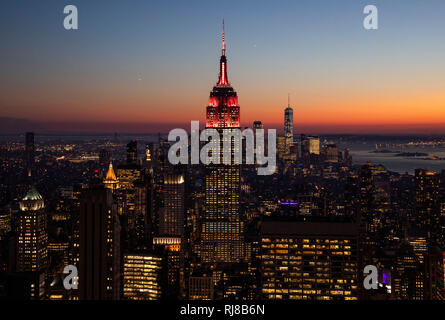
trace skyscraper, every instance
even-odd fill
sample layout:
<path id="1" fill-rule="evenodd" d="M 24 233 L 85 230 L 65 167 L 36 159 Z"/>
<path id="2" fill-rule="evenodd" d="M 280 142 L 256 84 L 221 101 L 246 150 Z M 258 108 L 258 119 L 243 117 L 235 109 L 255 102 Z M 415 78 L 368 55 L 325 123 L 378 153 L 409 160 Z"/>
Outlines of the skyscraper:
<path id="1" fill-rule="evenodd" d="M 300 142 L 301 144 L 301 155 L 303 159 L 307 159 L 311 158 L 311 155 L 317 155 L 317 157 L 320 153 L 320 138 L 317 136 L 308 136 L 304 134 L 301 134 Z"/>
<path id="2" fill-rule="evenodd" d="M 26 278 L 27 295 L 32 299 L 40 299 L 44 297 L 45 289 L 45 280 L 48 263 L 48 241 L 47 218 L 44 201 L 39 192 L 33 186 L 26 195 L 20 202 L 20 207 L 17 230 L 16 271 Z"/>
<path id="3" fill-rule="evenodd" d="M 260 269 L 262 278 L 261 283 L 261 294 L 264 299 L 291 300 L 358 300 L 358 282 L 357 276 L 358 256 L 358 229 L 356 224 L 350 221 L 326 221 L 306 218 L 305 221 L 291 220 L 276 220 L 264 221 L 261 226 Z"/>
<path id="4" fill-rule="evenodd" d="M 34 133 L 32 132 L 26 132 L 25 139 L 25 161 L 27 173 L 27 177 L 31 177 L 34 164 L 35 160 L 35 150 L 34 137 Z"/>
<path id="5" fill-rule="evenodd" d="M 164 178 L 163 195 L 163 206 L 160 219 L 160 235 L 178 236 L 181 237 L 184 229 L 184 176 L 181 174 L 166 174 Z"/>
<path id="6" fill-rule="evenodd" d="M 127 145 L 127 164 L 137 164 L 137 140 L 131 140 Z"/>
<path id="7" fill-rule="evenodd" d="M 244 225 L 239 213 L 240 181 L 240 165 L 234 163 L 233 156 L 230 164 L 210 164 L 206 164 L 206 184 L 205 211 L 202 220 L 200 255 L 203 262 L 213 263 L 218 262 L 228 263 L 233 262 L 239 262 L 243 257 L 243 233 Z M 229 83 L 227 75 L 227 63 L 225 43 L 224 23 L 223 22 L 222 45 L 222 54 L 220 60 L 220 69 L 218 81 L 210 94 L 206 117 L 206 128 L 213 128 L 217 130 L 221 137 L 220 141 L 222 150 L 224 132 L 240 127 L 240 110 L 237 100 L 237 94 Z M 231 141 L 232 156 L 239 146 L 237 142 Z M 219 155 L 222 160 L 223 153 Z"/>
<path id="8" fill-rule="evenodd" d="M 132 153 L 127 154 L 127 164 L 119 165 L 117 168 L 118 189 L 117 195 L 119 200 L 118 203 L 118 213 L 120 216 L 124 216 L 127 221 L 127 231 L 134 230 L 136 226 L 136 222 L 138 214 L 137 209 L 137 191 L 136 184 L 141 178 L 141 169 L 139 165 L 137 165 L 135 161 L 131 160 L 133 152 Z"/>
<path id="9" fill-rule="evenodd" d="M 80 254 L 79 283 L 80 299 L 85 300 L 110 300 L 119 299 L 120 291 L 120 226 L 116 211 L 116 206 L 113 202 L 111 190 L 100 186 L 88 188 L 82 192 L 80 208 Z"/>
<path id="10" fill-rule="evenodd" d="M 288 105 L 286 109 L 285 108 L 284 119 L 284 133 L 286 137 L 293 137 L 293 110 L 290 106 L 290 103 L 289 98 L 288 96 Z"/>
<path id="11" fill-rule="evenodd" d="M 161 283 L 162 261 L 162 257 L 148 253 L 128 253 L 124 255 L 123 264 L 123 297 L 127 300 L 159 300 L 161 297 Z"/>
<path id="12" fill-rule="evenodd" d="M 47 266 L 48 260 L 48 248 L 47 217 L 45 211 L 45 205 L 42 197 L 38 191 L 33 186 L 20 203 L 20 208 L 17 237 L 17 272 L 28 272 L 41 271 Z"/>
<path id="13" fill-rule="evenodd" d="M 439 175 L 432 171 L 421 169 L 415 169 L 415 194 L 416 216 L 416 222 L 420 227 L 431 226 L 438 224 L 438 217 L 439 211 L 438 207 L 439 185 Z"/>

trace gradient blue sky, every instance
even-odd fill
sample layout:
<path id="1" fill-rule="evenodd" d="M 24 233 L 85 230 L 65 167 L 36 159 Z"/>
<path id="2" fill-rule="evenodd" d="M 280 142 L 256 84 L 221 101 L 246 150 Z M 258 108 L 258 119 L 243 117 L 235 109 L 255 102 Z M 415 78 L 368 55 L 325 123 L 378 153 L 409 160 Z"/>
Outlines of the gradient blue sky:
<path id="1" fill-rule="evenodd" d="M 249 124 L 254 120 L 261 120 L 268 126 L 281 125 L 288 92 L 294 109 L 295 125 L 310 131 L 350 132 L 362 130 L 377 131 L 383 126 L 402 132 L 421 127 L 445 131 L 445 0 L 418 1 L 414 0 L 370 1 L 347 0 L 259 1 L 59 1 L 53 0 L 37 1 L 3 0 L 0 5 L 0 36 L 2 43 L 0 55 L 0 117 L 18 118 L 47 123 L 83 123 L 85 130 L 94 129 L 97 122 L 112 123 L 128 124 L 128 131 L 139 123 L 138 131 L 151 131 L 150 124 L 168 125 L 204 119 L 208 95 L 217 78 L 222 18 L 226 23 L 227 52 L 229 63 L 229 80 L 238 92 L 242 123 Z M 63 7 L 68 4 L 77 5 L 79 12 L 79 31 L 66 31 L 63 27 Z M 368 31 L 363 28 L 363 9 L 366 4 L 375 4 L 379 10 L 379 31 Z"/>

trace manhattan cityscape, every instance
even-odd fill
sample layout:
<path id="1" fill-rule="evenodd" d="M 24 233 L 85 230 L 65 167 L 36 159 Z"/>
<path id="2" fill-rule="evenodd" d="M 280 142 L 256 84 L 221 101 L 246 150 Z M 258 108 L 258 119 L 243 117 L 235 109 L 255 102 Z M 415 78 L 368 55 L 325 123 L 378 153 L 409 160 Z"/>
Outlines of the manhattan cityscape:
<path id="1" fill-rule="evenodd" d="M 46 61 L 47 49 L 20 50 L 29 39 L 10 46 L 4 56 L 5 72 L 0 99 L 0 291 L 1 300 L 233 301 L 342 301 L 445 300 L 445 125 L 443 85 L 444 63 L 432 67 L 433 59 L 403 51 L 401 60 L 425 64 L 423 73 L 408 79 L 404 70 L 382 75 L 383 88 L 361 79 L 377 76 L 359 63 L 377 64 L 371 57 L 351 58 L 363 43 L 348 46 L 346 58 L 297 63 L 307 73 L 304 63 L 310 63 L 315 75 L 293 75 L 292 62 L 301 59 L 319 59 L 322 54 L 307 37 L 308 54 L 302 39 L 293 58 L 276 58 L 278 38 L 254 35 L 243 29 L 239 15 L 215 14 L 216 4 L 207 4 L 192 17 L 214 14 L 201 25 L 195 20 L 183 26 L 195 35 L 187 40 L 173 28 L 151 34 L 161 48 L 170 48 L 172 39 L 179 44 L 161 54 L 154 39 L 144 58 L 155 75 L 148 76 L 142 67 L 129 77 L 125 68 L 131 59 L 139 60 L 127 29 L 110 31 L 97 45 L 83 38 L 107 33 L 82 16 L 88 8 L 95 13 L 96 5 L 74 0 L 73 6 L 46 4 L 45 10 L 60 10 L 56 43 L 70 47 L 71 53 Z M 355 9 L 361 37 L 400 32 L 392 25 L 366 28 L 366 1 L 351 9 L 340 0 L 346 22 Z M 104 63 L 94 46 L 108 46 L 108 41 L 130 46 L 103 58 L 123 62 L 115 68 L 94 73 Z M 390 5 L 378 1 L 375 7 L 389 15 L 400 8 L 400 0 Z M 282 4 L 307 13 L 314 8 L 304 1 Z M 399 52 L 390 45 L 387 54 L 372 48 L 389 70 L 385 57 Z M 162 15 L 171 9 L 168 4 L 156 4 L 150 9 Z M 377 91 L 375 100 L 367 102 L 357 96 L 369 94 L 366 88 Z M 258 4 L 258 16 L 268 15 L 270 2 Z M 80 67 L 75 55 L 91 54 L 86 66 Z M 15 38 L 26 37 L 19 26 L 11 23 Z M 435 1 L 422 10 L 429 12 L 444 5 Z M 183 3 L 172 14 L 190 13 Z M 114 2 L 109 12 L 125 16 Z M 148 4 L 136 3 L 136 18 Z M 251 16 L 244 21 L 247 31 L 255 24 Z M 66 73 L 53 72 L 58 64 L 66 65 Z M 12 12 L 19 12 L 18 4 L 5 4 Z M 250 313 L 265 313 L 259 303 Z M 325 66 L 335 74 L 322 77 Z M 51 30 L 32 37 L 51 37 Z M 281 80 L 265 79 L 276 72 Z M 332 96 L 342 96 L 343 101 L 329 101 Z M 407 7 L 416 7 L 415 1 L 408 1 Z M 173 132 L 185 132 L 184 140 Z M 179 17 L 178 24 L 192 18 Z M 335 73 L 345 65 L 345 74 Z M 326 31 L 314 30 L 321 38 Z M 322 38 L 320 47 L 331 42 Z M 74 49 L 85 40 L 83 49 Z M 42 22 L 42 29 L 53 30 Z M 200 106 L 188 107 L 197 100 Z M 362 106 L 348 107 L 355 102 Z"/>

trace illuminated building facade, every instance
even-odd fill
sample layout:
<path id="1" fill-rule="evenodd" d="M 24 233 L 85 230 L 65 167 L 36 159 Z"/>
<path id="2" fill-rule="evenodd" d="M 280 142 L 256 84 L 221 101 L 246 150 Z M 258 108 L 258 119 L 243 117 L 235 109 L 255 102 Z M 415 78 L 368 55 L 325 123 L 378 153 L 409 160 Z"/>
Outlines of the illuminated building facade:
<path id="1" fill-rule="evenodd" d="M 39 192 L 33 186 L 31 189 L 21 201 L 20 206 L 19 218 L 17 234 L 17 264 L 16 268 L 18 272 L 27 272 L 40 271 L 46 268 L 48 263 L 48 243 L 47 222 L 47 218 L 44 201 Z"/>
<path id="2" fill-rule="evenodd" d="M 1 210 L 0 211 L 0 240 L 2 240 L 6 235 L 8 233 L 11 231 L 11 209 L 9 208 L 5 208 Z"/>
<path id="3" fill-rule="evenodd" d="M 338 147 L 334 144 L 328 144 L 323 147 L 322 151 L 323 157 L 324 162 L 337 163 L 339 162 L 339 152 Z"/>
<path id="4" fill-rule="evenodd" d="M 128 230 L 134 230 L 136 227 L 136 223 L 138 214 L 137 209 L 137 192 L 136 183 L 140 180 L 141 176 L 141 168 L 136 164 L 131 163 L 127 164 L 118 166 L 117 170 L 117 174 L 118 184 L 117 189 L 119 189 L 117 193 L 118 199 L 118 211 L 119 215 L 123 215 L 127 218 L 128 224 Z"/>
<path id="5" fill-rule="evenodd" d="M 425 263 L 425 276 L 426 281 L 425 288 L 425 300 L 445 300 L 445 251 L 438 247 L 429 247 L 428 254 Z"/>
<path id="6" fill-rule="evenodd" d="M 203 276 L 201 277 L 189 277 L 189 300 L 213 300 L 214 294 L 214 285 L 212 277 Z"/>
<path id="7" fill-rule="evenodd" d="M 113 166 L 111 161 L 110 161 L 108 170 L 105 178 L 103 182 L 104 182 L 105 187 L 114 191 L 115 190 L 117 189 L 118 185 L 118 180 L 113 169 Z"/>
<path id="8" fill-rule="evenodd" d="M 261 285 L 261 295 L 263 299 L 284 300 L 358 300 L 358 293 L 357 268 L 358 264 L 357 247 L 358 239 L 357 225 L 347 222 L 329 222 L 278 220 L 276 221 L 264 221 L 261 228 L 260 259 L 260 272 L 262 276 Z"/>
<path id="9" fill-rule="evenodd" d="M 317 136 L 309 136 L 302 134 L 301 137 L 301 154 L 303 158 L 308 158 L 312 155 L 319 155 L 320 153 L 320 138 Z"/>
<path id="10" fill-rule="evenodd" d="M 392 298 L 398 300 L 423 300 L 425 293 L 425 268 L 419 261 L 411 245 L 404 243 L 397 251 L 396 256 L 391 273 L 391 288 Z"/>
<path id="11" fill-rule="evenodd" d="M 290 102 L 288 100 L 288 106 L 285 110 L 284 115 L 284 134 L 286 142 L 286 151 L 288 152 L 289 149 L 293 143 L 293 110 L 290 106 Z"/>
<path id="12" fill-rule="evenodd" d="M 233 156 L 231 164 L 222 164 L 223 152 L 220 153 L 221 164 L 206 164 L 206 179 L 205 186 L 206 190 L 205 207 L 205 212 L 202 218 L 200 254 L 203 262 L 213 263 L 218 262 L 227 263 L 238 262 L 244 257 L 243 233 L 244 225 L 241 219 L 239 210 L 240 194 L 240 165 L 234 163 Z M 223 144 L 223 132 L 240 127 L 240 110 L 237 100 L 237 94 L 229 83 L 227 76 L 227 59 L 225 54 L 224 23 L 223 25 L 222 55 L 220 61 L 220 69 L 219 78 L 210 95 L 206 118 L 206 128 L 214 128 L 220 133 L 221 151 Z M 232 154 L 241 147 L 237 142 L 232 140 L 231 145 Z"/>
<path id="13" fill-rule="evenodd" d="M 23 199 L 19 203 L 20 206 L 17 231 L 16 271 L 20 273 L 26 281 L 26 287 L 27 295 L 32 299 L 43 299 L 45 292 L 45 281 L 48 264 L 48 244 L 47 215 L 45 211 L 45 205 L 42 196 L 33 186 Z"/>
<path id="14" fill-rule="evenodd" d="M 159 230 L 161 235 L 178 236 L 180 237 L 183 233 L 184 227 L 184 176 L 181 174 L 166 174 L 164 178 L 163 191 L 163 206 L 161 213 Z"/>
<path id="15" fill-rule="evenodd" d="M 415 224 L 421 228 L 430 228 L 431 230 L 428 236 L 428 240 L 430 244 L 444 245 L 444 236 L 441 229 L 439 205 L 440 176 L 432 171 L 421 169 L 415 169 Z"/>
<path id="16" fill-rule="evenodd" d="M 163 258 L 153 254 L 143 253 L 129 253 L 124 255 L 123 264 L 123 298 L 129 300 L 157 300 L 161 299 L 161 294 L 162 262 Z"/>

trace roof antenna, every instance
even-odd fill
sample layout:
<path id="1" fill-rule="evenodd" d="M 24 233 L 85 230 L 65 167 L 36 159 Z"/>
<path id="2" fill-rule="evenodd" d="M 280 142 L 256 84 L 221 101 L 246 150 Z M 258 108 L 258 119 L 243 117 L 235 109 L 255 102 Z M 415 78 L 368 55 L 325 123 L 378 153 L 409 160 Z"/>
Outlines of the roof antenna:
<path id="1" fill-rule="evenodd" d="M 223 26 L 222 39 L 222 55 L 225 56 L 225 33 L 224 22 L 224 18 L 223 20 L 223 24 L 222 28 Z"/>

